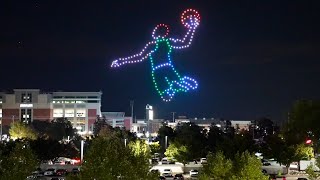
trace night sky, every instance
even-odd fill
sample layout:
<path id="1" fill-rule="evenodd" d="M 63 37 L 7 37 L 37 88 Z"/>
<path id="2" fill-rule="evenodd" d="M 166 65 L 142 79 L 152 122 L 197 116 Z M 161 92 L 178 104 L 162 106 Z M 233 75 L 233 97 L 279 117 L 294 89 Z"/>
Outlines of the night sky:
<path id="1" fill-rule="evenodd" d="M 145 105 L 149 103 L 155 107 L 157 117 L 170 118 L 172 112 L 190 117 L 213 117 L 217 118 L 250 120 L 265 116 L 277 121 L 283 120 L 287 111 L 295 100 L 303 98 L 310 99 L 319 99 L 320 95 L 320 19 L 320 5 L 314 1 L 277 0 L 259 1 L 222 1 L 150 0 L 78 1 L 40 0 L 9 0 L 0 2 L 0 57 L 1 61 L 0 72 L 0 89 L 7 90 L 15 88 L 38 88 L 48 91 L 58 90 L 71 91 L 103 91 L 102 111 L 123 111 L 130 112 L 130 100 L 134 100 L 137 118 L 143 118 Z M 180 37 L 187 31 L 180 23 L 180 14 L 187 8 L 196 8 L 200 13 L 202 19 L 191 47 L 173 54 L 173 61 L 179 72 L 195 78 L 200 85 L 197 91 L 177 95 L 172 103 L 164 103 L 154 89 L 150 74 L 150 65 L 148 61 L 115 69 L 109 68 L 112 60 L 139 52 L 151 38 L 151 32 L 158 23 L 167 23 L 171 29 L 170 36 Z"/>

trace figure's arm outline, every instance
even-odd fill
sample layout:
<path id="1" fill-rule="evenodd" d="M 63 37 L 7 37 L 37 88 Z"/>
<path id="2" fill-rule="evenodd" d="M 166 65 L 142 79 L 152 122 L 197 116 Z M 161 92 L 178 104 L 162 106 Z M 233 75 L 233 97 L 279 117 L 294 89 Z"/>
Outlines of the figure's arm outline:
<path id="1" fill-rule="evenodd" d="M 119 58 L 113 61 L 112 62 L 111 67 L 118 67 L 125 64 L 129 64 L 134 63 L 141 62 L 151 55 L 154 51 L 154 48 L 148 51 L 146 50 L 156 44 L 156 41 L 152 41 L 148 43 L 147 43 L 143 49 L 142 48 L 141 52 L 131 56 L 123 58 Z"/>
<path id="2" fill-rule="evenodd" d="M 197 27 L 190 27 L 187 32 L 182 39 L 169 38 L 169 39 L 171 43 L 171 47 L 174 49 L 180 49 L 187 48 L 191 45 L 194 35 L 195 31 Z"/>

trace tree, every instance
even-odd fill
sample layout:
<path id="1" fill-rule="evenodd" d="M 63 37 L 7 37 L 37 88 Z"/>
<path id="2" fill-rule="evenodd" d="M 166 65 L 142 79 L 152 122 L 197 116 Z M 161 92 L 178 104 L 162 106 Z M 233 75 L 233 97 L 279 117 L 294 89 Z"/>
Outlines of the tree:
<path id="1" fill-rule="evenodd" d="M 257 147 L 255 144 L 255 142 L 252 137 L 248 132 L 244 132 L 241 134 L 236 134 L 233 136 L 225 135 L 223 136 L 223 140 L 218 144 L 217 145 L 216 149 L 220 151 L 224 152 L 225 156 L 230 159 L 233 161 L 237 152 L 242 153 L 246 151 L 248 151 L 252 153 L 257 151 L 258 148 Z"/>
<path id="2" fill-rule="evenodd" d="M 197 125 L 193 123 L 183 123 L 183 124 L 177 127 L 176 132 L 175 130 L 176 136 L 174 142 L 175 142 L 181 145 L 186 146 L 189 153 L 189 160 L 192 160 L 206 156 L 206 151 L 205 146 L 207 141 L 206 137 L 202 132 L 202 128 Z"/>
<path id="3" fill-rule="evenodd" d="M 269 135 L 272 135 L 274 131 L 274 125 L 273 121 L 269 120 L 271 119 L 265 118 L 261 118 L 255 121 L 255 126 L 252 128 L 255 128 L 254 133 L 255 133 L 255 137 L 256 139 L 258 138 L 262 138 Z"/>
<path id="4" fill-rule="evenodd" d="M 84 162 L 81 171 L 80 179 L 88 180 L 99 179 L 116 179 L 120 177 L 124 180 L 157 179 L 153 175 L 149 173 L 149 167 L 148 158 L 142 153 L 134 153 L 131 148 L 125 146 L 122 139 L 121 139 L 113 132 L 106 135 L 101 134 L 101 130 L 99 136 L 92 140 L 92 143 L 84 157 Z"/>
<path id="5" fill-rule="evenodd" d="M 209 151 L 212 152 L 216 152 L 216 149 L 219 143 L 220 145 L 222 141 L 223 143 L 224 135 L 224 134 L 222 130 L 218 127 L 213 124 L 212 124 L 210 128 L 210 132 L 209 130 L 207 138 L 208 139 L 207 143 Z"/>
<path id="6" fill-rule="evenodd" d="M 31 123 L 32 127 L 37 131 L 40 136 L 41 137 L 45 138 L 49 138 L 57 140 L 63 140 L 61 139 L 68 137 L 66 136 L 74 137 L 76 133 L 76 131 L 73 127 L 70 121 L 66 118 L 58 118 L 51 121 L 52 122 L 46 121 L 42 121 L 36 120 Z"/>
<path id="7" fill-rule="evenodd" d="M 229 179 L 231 177 L 233 165 L 231 160 L 226 158 L 222 152 L 220 151 L 219 151 L 214 154 L 210 153 L 209 153 L 207 157 L 207 164 L 204 164 L 203 167 L 202 171 L 199 178 L 201 180 L 206 180 L 211 178 L 219 180 Z"/>
<path id="8" fill-rule="evenodd" d="M 207 164 L 203 166 L 203 170 L 200 174 L 200 179 L 203 180 L 213 179 L 214 180 L 240 180 L 244 179 L 249 180 L 268 180 L 268 176 L 265 176 L 261 171 L 261 164 L 260 160 L 255 157 L 255 155 L 251 154 L 247 151 L 242 153 L 237 153 L 233 161 L 225 157 L 221 151 L 218 151 L 216 154 L 209 153 L 207 157 Z"/>
<path id="9" fill-rule="evenodd" d="M 244 179 L 249 180 L 258 180 L 256 179 L 263 180 L 267 180 L 270 178 L 269 177 L 264 175 L 261 170 L 261 161 L 258 159 L 257 159 L 255 155 L 251 154 L 247 151 L 241 154 L 238 153 L 236 156 L 233 168 L 233 174 L 232 179 L 236 180 L 240 180 Z"/>
<path id="10" fill-rule="evenodd" d="M 318 151 L 319 144 L 318 141 L 320 137 L 320 101 L 306 100 L 301 100 L 296 102 L 295 102 L 289 113 L 287 126 L 286 127 L 285 132 L 286 136 L 292 145 L 293 144 L 299 144 L 305 141 L 306 137 L 307 138 L 311 139 L 313 142 L 317 142 L 313 144 L 316 152 Z"/>
<path id="11" fill-rule="evenodd" d="M 62 155 L 65 152 L 64 145 L 59 143 L 58 141 L 50 138 L 46 139 L 42 138 L 39 138 L 35 140 L 30 142 L 30 147 L 37 156 L 38 159 L 42 161 L 45 160 L 51 160 Z"/>
<path id="12" fill-rule="evenodd" d="M 104 115 L 101 119 L 100 116 L 97 116 L 96 120 L 94 124 L 93 134 L 96 136 L 98 135 L 101 129 L 105 127 L 109 127 L 111 125 L 107 124 L 107 121 Z"/>
<path id="13" fill-rule="evenodd" d="M 28 144 L 18 142 L 15 146 L 13 150 L 9 155 L 10 156 L 3 157 L 5 156 L 1 156 L 0 167 L 1 175 L 1 179 L 24 179 L 29 175 L 37 168 L 38 164 L 37 158 L 36 157 L 33 153 Z"/>
<path id="14" fill-rule="evenodd" d="M 131 149 L 135 156 L 149 157 L 150 155 L 150 148 L 149 148 L 147 143 L 146 142 L 146 141 L 139 139 L 135 141 L 131 141 L 128 146 L 129 146 L 130 150 Z"/>
<path id="15" fill-rule="evenodd" d="M 287 171 L 289 172 L 289 168 L 291 163 L 297 161 L 298 161 L 304 158 L 311 158 L 313 153 L 312 148 L 309 147 L 303 144 L 291 144 L 281 135 L 274 135 L 267 138 L 266 137 L 266 142 L 264 145 L 264 149 L 263 147 L 262 152 L 266 158 L 273 158 L 277 160 L 277 162 L 287 167 Z"/>
<path id="16" fill-rule="evenodd" d="M 151 142 L 149 145 L 151 153 L 151 155 L 154 155 L 156 153 L 160 153 L 160 145 L 158 141 L 156 142 Z"/>
<path id="17" fill-rule="evenodd" d="M 36 139 L 37 137 L 37 136 L 33 129 L 32 129 L 24 123 L 20 122 L 14 122 L 13 124 L 12 122 L 10 129 L 9 128 L 9 133 L 12 139 Z"/>
<path id="18" fill-rule="evenodd" d="M 165 141 L 166 136 L 168 140 L 167 144 L 168 143 L 169 144 L 171 140 L 173 142 L 175 138 L 176 134 L 172 128 L 167 126 L 164 123 L 160 128 L 158 132 L 158 138 L 157 136 L 159 143 L 160 141 L 160 147 L 161 145 L 160 151 L 164 153 L 165 151 L 165 146 L 166 148 Z"/>
<path id="19" fill-rule="evenodd" d="M 173 161 L 175 160 L 184 164 L 185 165 L 189 159 L 189 153 L 187 147 L 183 145 L 181 145 L 175 142 L 174 142 L 170 144 L 165 153 L 166 157 L 170 160 Z"/>
<path id="20" fill-rule="evenodd" d="M 75 131 L 76 132 L 71 123 L 67 118 L 56 118 L 58 119 L 54 119 L 51 123 L 51 126 L 49 130 L 50 137 L 57 140 L 62 140 L 62 139 L 67 137 L 68 136 L 72 137 L 75 135 Z"/>
<path id="21" fill-rule="evenodd" d="M 320 173 L 319 172 L 315 172 L 316 168 L 315 166 L 320 167 L 320 157 L 319 157 L 315 159 L 317 160 L 316 161 L 315 164 L 312 164 L 308 166 L 306 170 L 305 170 L 308 175 L 309 179 L 312 180 L 316 180 L 320 177 Z"/>

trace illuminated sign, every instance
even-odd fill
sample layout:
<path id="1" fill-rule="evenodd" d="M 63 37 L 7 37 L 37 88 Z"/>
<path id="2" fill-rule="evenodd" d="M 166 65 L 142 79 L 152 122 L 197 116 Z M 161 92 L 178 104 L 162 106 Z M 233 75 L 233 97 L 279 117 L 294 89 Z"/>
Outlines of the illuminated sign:
<path id="1" fill-rule="evenodd" d="M 33 106 L 33 104 L 20 104 L 20 108 L 32 108 Z"/>

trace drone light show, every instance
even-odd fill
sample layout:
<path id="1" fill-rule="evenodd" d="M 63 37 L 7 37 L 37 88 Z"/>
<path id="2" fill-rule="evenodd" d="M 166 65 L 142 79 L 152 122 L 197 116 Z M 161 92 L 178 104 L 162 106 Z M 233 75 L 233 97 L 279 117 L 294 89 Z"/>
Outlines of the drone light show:
<path id="1" fill-rule="evenodd" d="M 182 39 L 177 39 L 168 37 L 170 32 L 168 25 L 164 24 L 158 24 L 154 29 L 152 33 L 152 41 L 148 42 L 142 50 L 137 54 L 127 57 L 118 59 L 113 61 L 111 67 L 115 68 L 123 65 L 141 62 L 147 59 L 150 59 L 152 81 L 157 92 L 163 101 L 167 102 L 171 101 L 174 96 L 178 93 L 182 92 L 186 92 L 197 89 L 198 85 L 196 80 L 188 76 L 179 74 L 179 73 L 175 68 L 172 59 L 171 55 L 172 51 L 186 48 L 190 46 L 192 42 L 195 32 L 200 23 L 200 14 L 196 10 L 192 9 L 187 9 L 182 13 L 181 18 L 181 23 L 187 30 L 186 34 L 184 35 Z"/>

